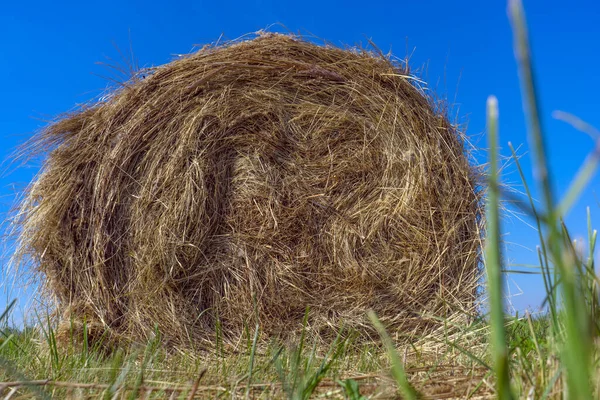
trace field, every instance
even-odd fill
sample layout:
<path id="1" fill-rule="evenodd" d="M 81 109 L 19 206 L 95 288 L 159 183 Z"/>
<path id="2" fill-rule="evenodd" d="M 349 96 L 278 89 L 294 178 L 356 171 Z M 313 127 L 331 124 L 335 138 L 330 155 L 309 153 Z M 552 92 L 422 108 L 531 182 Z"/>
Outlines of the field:
<path id="1" fill-rule="evenodd" d="M 600 334 L 600 282 L 596 274 L 594 257 L 597 233 L 592 226 L 592 211 L 588 210 L 588 236 L 585 249 L 574 242 L 561 218 L 575 202 L 595 172 L 600 158 L 599 133 L 571 115 L 563 118 L 596 138 L 596 147 L 587 158 L 564 196 L 558 200 L 553 192 L 552 175 L 546 160 L 545 134 L 541 125 L 525 21 L 521 4 L 516 0 L 510 2 L 509 8 L 519 69 L 537 180 L 531 183 L 523 181 L 526 197 L 517 199 L 503 189 L 498 171 L 498 103 L 492 95 L 487 104 L 489 152 L 485 262 L 486 281 L 482 296 L 488 303 L 475 315 L 464 315 L 442 321 L 441 328 L 425 337 L 390 338 L 374 313 L 368 317 L 381 338 L 374 342 L 358 341 L 352 331 L 340 326 L 338 337 L 327 344 L 313 337 L 308 323 L 295 341 L 264 343 L 259 342 L 260 326 L 248 326 L 242 342 L 234 344 L 224 341 L 218 326 L 216 342 L 194 353 L 166 351 L 161 344 L 161 332 L 157 329 L 154 338 L 147 343 L 116 350 L 104 347 L 101 340 L 89 345 L 90 328 L 85 325 L 66 333 L 57 332 L 50 318 L 39 314 L 36 328 L 15 329 L 9 324 L 11 307 L 0 313 L 0 396 L 5 399 L 32 398 L 162 398 L 185 399 L 201 398 L 374 399 L 380 398 L 433 399 L 461 398 L 542 399 L 553 398 L 596 399 L 600 391 L 598 345 Z M 540 237 L 539 271 L 546 288 L 546 313 L 538 316 L 506 314 L 504 304 L 501 229 L 502 199 L 506 196 L 537 225 Z M 542 195 L 539 201 L 532 198 L 528 184 L 536 185 Z M 514 163 L 524 179 L 518 158 L 511 145 Z"/>

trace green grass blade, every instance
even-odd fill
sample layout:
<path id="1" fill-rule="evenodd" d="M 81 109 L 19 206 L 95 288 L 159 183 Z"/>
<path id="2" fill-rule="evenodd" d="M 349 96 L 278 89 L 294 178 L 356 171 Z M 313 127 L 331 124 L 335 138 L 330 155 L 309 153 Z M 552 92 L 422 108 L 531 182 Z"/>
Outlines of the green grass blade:
<path id="1" fill-rule="evenodd" d="M 299 379 L 303 378 L 303 372 L 300 367 L 303 352 L 305 343 L 310 309 L 307 305 L 305 310 L 305 314 L 303 320 L 303 324 L 300 338 L 298 346 L 293 355 L 292 364 L 292 372 L 293 376 L 291 390 L 294 394 L 296 392 L 299 381 Z"/>
<path id="2" fill-rule="evenodd" d="M 492 347 L 494 367 L 496 375 L 496 387 L 498 399 L 512 399 L 513 397 L 510 385 L 509 354 L 504 323 L 504 306 L 500 240 L 499 201 L 498 156 L 498 110 L 497 99 L 491 95 L 487 103 L 487 116 L 490 172 L 488 179 L 489 192 L 486 212 L 487 216 L 487 235 L 485 249 L 485 263 L 488 284 Z"/>
<path id="3" fill-rule="evenodd" d="M 11 334 L 7 336 L 6 336 L 2 342 L 0 342 L 0 355 L 2 351 L 3 347 L 7 347 L 11 344 L 14 337 L 14 336 L 15 335 Z"/>
<path id="4" fill-rule="evenodd" d="M 305 400 L 311 398 L 317 387 L 326 376 L 335 361 L 337 361 L 341 356 L 345 348 L 345 340 L 342 340 L 342 331 L 339 331 L 337 336 L 319 367 L 310 377 L 305 384 L 301 394 L 301 399 Z"/>
<path id="5" fill-rule="evenodd" d="M 490 371 L 494 370 L 491 365 L 485 362 L 482 358 L 478 357 L 470 351 L 466 349 L 455 341 L 449 341 L 446 337 L 445 341 L 439 341 L 439 343 L 445 343 L 450 347 L 455 349 L 466 356 L 474 362 L 485 368 Z"/>
<path id="6" fill-rule="evenodd" d="M 16 303 L 17 299 L 13 299 L 8 305 L 5 310 L 4 310 L 0 316 L 0 322 L 2 322 L 5 318 L 8 319 L 8 317 L 10 314 L 10 312 Z"/>
<path id="7" fill-rule="evenodd" d="M 560 202 L 558 210 L 559 215 L 564 216 L 567 214 L 578 199 L 583 191 L 588 185 L 590 181 L 596 172 L 600 163 L 600 141 L 598 141 L 597 148 L 587 158 L 579 170 L 573 181 L 572 181 L 568 190 L 562 201 Z"/>
<path id="8" fill-rule="evenodd" d="M 367 397 L 360 394 L 360 388 L 358 382 L 353 379 L 347 379 L 343 380 L 339 380 L 335 381 L 344 389 L 345 398 L 349 400 L 367 400 Z"/>
<path id="9" fill-rule="evenodd" d="M 255 357 L 257 344 L 259 333 L 259 325 L 257 324 L 255 328 L 255 333 L 253 338 L 250 356 L 248 371 L 248 380 L 246 389 L 245 394 L 245 398 L 249 398 L 252 381 L 253 376 L 253 372 Z"/>
<path id="10" fill-rule="evenodd" d="M 569 124 L 574 128 L 589 135 L 595 142 L 595 148 L 588 156 L 580 168 L 575 178 L 571 183 L 566 195 L 563 198 L 559 207 L 560 215 L 566 215 L 580 196 L 581 193 L 589 183 L 597 169 L 600 161 L 600 131 L 588 123 L 573 115 L 560 111 L 556 111 L 552 114 L 556 119 L 561 120 Z"/>
<path id="11" fill-rule="evenodd" d="M 392 374 L 397 384 L 404 399 L 409 400 L 417 400 L 420 396 L 414 387 L 409 382 L 399 355 L 392 341 L 383 325 L 373 311 L 369 311 L 368 316 L 378 333 L 387 351 L 388 357 L 390 358 L 392 365 Z"/>
<path id="12" fill-rule="evenodd" d="M 587 207 L 587 219 L 588 241 L 588 257 L 587 266 L 589 270 L 593 271 L 595 270 L 594 265 L 594 256 L 597 237 L 597 231 L 592 228 L 591 217 L 591 212 L 589 207 Z"/>
<path id="13" fill-rule="evenodd" d="M 124 379 L 123 372 L 126 375 L 130 367 L 130 362 L 123 366 L 123 350 L 117 350 L 111 363 L 110 367 L 108 368 L 109 374 L 108 373 L 109 378 L 107 383 L 110 385 L 103 393 L 103 400 L 108 400 L 112 399 L 117 392 L 119 388 L 122 384 Z"/>
<path id="14" fill-rule="evenodd" d="M 537 336 L 536 330 L 534 328 L 530 313 L 527 311 L 526 318 L 527 324 L 532 340 L 534 344 L 535 351 L 537 355 L 537 360 L 541 372 L 541 376 L 545 377 L 546 373 L 545 368 L 546 370 L 544 359 L 539 342 Z"/>
<path id="15" fill-rule="evenodd" d="M 520 0 L 509 0 L 509 14 L 511 18 L 515 40 L 514 46 L 518 64 L 524 102 L 525 111 L 528 116 L 529 132 L 529 137 L 536 159 L 534 165 L 536 177 L 541 182 L 547 213 L 554 209 L 554 198 L 550 178 L 550 172 L 547 161 L 547 153 L 545 144 L 542 133 L 542 128 L 541 119 L 539 115 L 539 107 L 538 100 L 536 95 L 537 91 L 532 66 L 528 35 L 524 17 L 524 11 Z"/>
<path id="16" fill-rule="evenodd" d="M 558 210 L 555 206 L 546 153 L 545 144 L 539 111 L 538 101 L 530 52 L 528 34 L 522 5 L 520 0 L 509 0 L 509 14 L 511 18 L 515 40 L 514 46 L 518 62 L 522 88 L 529 125 L 529 137 L 535 154 L 534 163 L 537 177 L 544 199 L 548 233 L 547 244 L 561 277 L 562 298 L 564 303 L 564 309 L 566 336 L 561 351 L 567 374 L 569 397 L 575 399 L 592 399 L 592 394 L 590 379 L 590 364 L 589 360 L 591 344 L 587 327 L 588 317 L 582 297 L 586 294 L 577 293 L 576 261 L 570 257 L 569 251 L 565 251 L 564 242 L 558 226 Z"/>

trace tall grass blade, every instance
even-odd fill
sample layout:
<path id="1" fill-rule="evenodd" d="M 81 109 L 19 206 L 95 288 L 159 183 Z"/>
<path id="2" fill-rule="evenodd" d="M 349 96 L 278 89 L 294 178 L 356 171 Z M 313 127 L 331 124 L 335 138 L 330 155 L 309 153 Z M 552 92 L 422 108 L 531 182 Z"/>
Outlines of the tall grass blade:
<path id="1" fill-rule="evenodd" d="M 487 235 L 485 249 L 485 263 L 488 283 L 492 347 L 494 367 L 496 375 L 496 388 L 498 399 L 513 399 L 510 383 L 509 360 L 509 352 L 506 340 L 506 335 L 504 323 L 504 306 L 500 240 L 499 201 L 498 156 L 498 108 L 497 99 L 491 95 L 487 102 L 487 116 L 489 151 L 489 162 L 490 170 L 488 179 L 489 193 L 486 207 L 487 221 L 488 225 L 486 229 Z"/>
<path id="2" fill-rule="evenodd" d="M 4 310 L 0 316 L 0 322 L 2 322 L 5 318 L 8 319 L 8 317 L 10 314 L 10 312 L 16 303 L 17 299 L 13 299 L 8 305 L 5 310 Z"/>
<path id="3" fill-rule="evenodd" d="M 524 101 L 529 125 L 529 136 L 534 152 L 534 161 L 536 177 L 543 195 L 546 212 L 546 220 L 548 233 L 546 242 L 561 279 L 561 292 L 564 305 L 564 312 L 566 336 L 562 344 L 561 354 L 567 374 L 567 378 L 569 397 L 573 399 L 592 399 L 592 393 L 590 379 L 590 353 L 591 343 L 587 327 L 588 317 L 583 299 L 584 295 L 577 292 L 576 261 L 565 248 L 558 225 L 559 211 L 555 206 L 546 153 L 546 148 L 539 113 L 539 107 L 530 52 L 528 34 L 521 0 L 509 0 L 509 13 L 513 28 L 515 53 L 517 57 Z"/>

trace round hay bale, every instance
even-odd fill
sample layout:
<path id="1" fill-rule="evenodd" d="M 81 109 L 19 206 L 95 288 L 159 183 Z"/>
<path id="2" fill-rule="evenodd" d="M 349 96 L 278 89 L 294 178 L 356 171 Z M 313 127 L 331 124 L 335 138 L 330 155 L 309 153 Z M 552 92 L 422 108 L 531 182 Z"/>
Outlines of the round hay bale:
<path id="1" fill-rule="evenodd" d="M 168 341 L 178 345 L 212 338 L 218 323 L 226 338 L 239 338 L 247 327 L 259 322 L 263 335 L 288 335 L 301 328 L 306 308 L 310 307 L 308 325 L 315 335 L 342 324 L 366 334 L 370 328 L 364 312 L 372 308 L 391 329 L 411 330 L 422 325 L 422 314 L 440 315 L 474 306 L 480 259 L 480 198 L 461 134 L 433 104 L 404 68 L 384 57 L 364 51 L 323 47 L 285 35 L 268 34 L 246 41 L 204 48 L 196 53 L 148 71 L 100 101 L 57 121 L 41 132 L 27 149 L 48 154 L 41 173 L 32 185 L 22 208 L 21 251 L 44 277 L 50 292 L 58 301 L 58 310 L 74 318 L 92 320 L 124 339 L 145 340 L 157 326 Z"/>

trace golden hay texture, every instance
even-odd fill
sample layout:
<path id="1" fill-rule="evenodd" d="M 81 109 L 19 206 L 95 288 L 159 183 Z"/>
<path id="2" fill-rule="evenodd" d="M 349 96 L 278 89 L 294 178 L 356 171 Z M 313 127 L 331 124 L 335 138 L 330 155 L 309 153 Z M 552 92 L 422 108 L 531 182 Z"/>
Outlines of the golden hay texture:
<path id="1" fill-rule="evenodd" d="M 48 154 L 41 173 L 31 187 L 21 209 L 21 253 L 42 274 L 68 324 L 74 318 L 131 340 L 145 340 L 157 326 L 169 343 L 177 345 L 211 339 L 218 324 L 226 338 L 235 339 L 258 322 L 265 337 L 290 335 L 301 327 L 306 308 L 310 307 L 308 327 L 315 335 L 342 325 L 369 334 L 365 311 L 372 308 L 391 330 L 409 331 L 421 326 L 422 314 L 441 315 L 473 306 L 479 272 L 481 210 L 474 170 L 469 163 L 462 137 L 397 63 L 365 51 L 319 46 L 288 35 L 264 34 L 252 40 L 206 47 L 194 54 L 150 70 L 104 99 L 50 125 L 28 144 L 27 151 Z"/>

